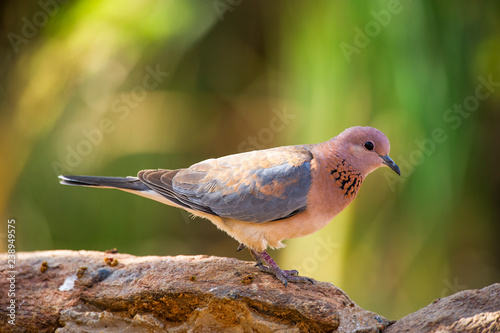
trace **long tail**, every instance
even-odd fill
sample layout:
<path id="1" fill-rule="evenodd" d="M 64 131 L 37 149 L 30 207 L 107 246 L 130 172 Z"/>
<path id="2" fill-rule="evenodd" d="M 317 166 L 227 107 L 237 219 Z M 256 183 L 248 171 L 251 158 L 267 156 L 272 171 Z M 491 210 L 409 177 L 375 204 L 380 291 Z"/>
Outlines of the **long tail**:
<path id="1" fill-rule="evenodd" d="M 66 185 L 83 186 L 92 187 L 113 188 L 132 191 L 150 191 L 150 188 L 148 187 L 137 178 L 135 177 L 109 177 L 87 176 L 59 175 L 60 183 Z"/>
<path id="2" fill-rule="evenodd" d="M 59 178 L 61 184 L 68 185 L 101 188 L 108 188 L 117 189 L 144 197 L 172 206 L 180 207 L 177 203 L 173 202 L 167 198 L 155 191 L 142 182 L 138 177 L 110 177 L 88 176 L 60 175 Z"/>

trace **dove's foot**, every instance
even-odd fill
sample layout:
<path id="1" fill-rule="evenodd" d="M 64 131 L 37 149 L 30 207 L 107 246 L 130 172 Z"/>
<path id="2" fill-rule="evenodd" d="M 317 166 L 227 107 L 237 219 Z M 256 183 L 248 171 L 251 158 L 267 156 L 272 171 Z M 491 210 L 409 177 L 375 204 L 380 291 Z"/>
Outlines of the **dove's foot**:
<path id="1" fill-rule="evenodd" d="M 307 282 L 314 283 L 313 280 L 307 277 L 299 276 L 297 270 L 282 270 L 270 256 L 265 251 L 260 253 L 250 250 L 251 254 L 257 262 L 256 266 L 257 266 L 260 271 L 268 273 L 274 275 L 278 279 L 287 287 L 288 282 L 298 282 L 303 283 Z M 267 266 L 263 264 L 266 262 Z"/>

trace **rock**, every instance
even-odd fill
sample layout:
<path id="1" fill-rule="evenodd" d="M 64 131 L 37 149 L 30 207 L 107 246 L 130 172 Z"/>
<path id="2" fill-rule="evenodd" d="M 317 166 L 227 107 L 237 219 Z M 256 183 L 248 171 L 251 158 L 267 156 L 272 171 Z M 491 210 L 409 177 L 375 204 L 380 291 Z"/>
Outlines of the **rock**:
<path id="1" fill-rule="evenodd" d="M 427 333 L 462 332 L 473 332 L 477 333 L 482 332 L 500 332 L 500 282 L 479 290 L 468 290 L 462 291 L 448 297 L 438 300 L 422 309 L 399 320 L 384 331 L 384 333 L 394 333 L 417 332 Z"/>
<path id="2" fill-rule="evenodd" d="M 318 282 L 311 284 L 290 284 L 286 287 L 272 276 L 258 271 L 251 262 L 245 262 L 234 259 L 204 256 L 149 257 L 137 257 L 125 254 L 84 251 L 48 251 L 17 254 L 14 297 L 4 297 L 11 285 L 7 278 L 11 275 L 5 265 L 1 265 L 0 331 L 29 332 L 124 332 L 334 332 L 379 332 L 392 322 L 383 317 L 360 308 L 341 290 L 330 283 Z M 12 319 L 7 308 L 12 299 L 16 300 L 15 327 L 7 322 Z M 7 262 L 7 254 L 0 254 L 0 262 Z"/>

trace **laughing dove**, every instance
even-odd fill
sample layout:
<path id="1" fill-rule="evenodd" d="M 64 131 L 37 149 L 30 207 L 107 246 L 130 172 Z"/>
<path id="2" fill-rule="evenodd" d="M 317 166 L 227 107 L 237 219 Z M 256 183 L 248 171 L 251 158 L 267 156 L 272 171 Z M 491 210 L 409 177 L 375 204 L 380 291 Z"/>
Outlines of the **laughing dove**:
<path id="1" fill-rule="evenodd" d="M 325 226 L 354 199 L 365 177 L 379 167 L 387 166 L 400 175 L 400 169 L 388 155 L 390 148 L 389 140 L 381 131 L 370 127 L 352 127 L 326 142 L 309 145 L 288 146 L 242 153 L 203 161 L 184 169 L 170 170 L 160 169 L 140 171 L 136 177 L 59 176 L 62 184 L 105 188 L 115 188 L 149 198 L 171 206 L 181 208 L 197 216 L 206 218 L 239 242 L 241 248 L 248 247 L 260 270 L 275 275 L 282 283 L 313 281 L 305 277 L 299 276 L 297 270 L 282 270 L 266 252 L 266 247 L 279 248 L 285 247 L 281 240 L 306 236 L 317 231 Z"/>

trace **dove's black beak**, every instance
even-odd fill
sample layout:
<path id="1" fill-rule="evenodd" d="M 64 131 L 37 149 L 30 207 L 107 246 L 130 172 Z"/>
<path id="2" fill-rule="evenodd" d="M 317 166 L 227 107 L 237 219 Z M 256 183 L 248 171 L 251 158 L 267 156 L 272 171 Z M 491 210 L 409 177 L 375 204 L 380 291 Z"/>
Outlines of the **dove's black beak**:
<path id="1" fill-rule="evenodd" d="M 401 175 L 400 170 L 400 169 L 396 163 L 387 155 L 380 155 L 380 156 L 382 159 L 384 164 L 386 165 L 399 175 Z"/>

